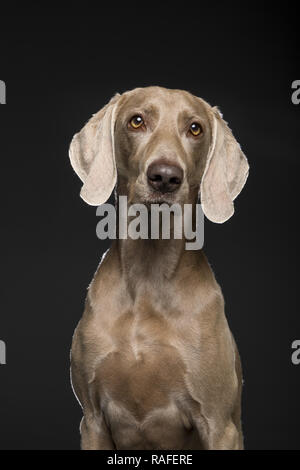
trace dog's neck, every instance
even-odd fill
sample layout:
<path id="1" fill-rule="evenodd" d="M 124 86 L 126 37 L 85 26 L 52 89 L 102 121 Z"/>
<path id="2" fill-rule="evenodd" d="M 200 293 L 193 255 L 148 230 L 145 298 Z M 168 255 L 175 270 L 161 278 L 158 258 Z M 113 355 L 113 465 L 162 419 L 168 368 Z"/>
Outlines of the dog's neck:
<path id="1" fill-rule="evenodd" d="M 128 239 L 116 241 L 118 248 L 122 270 L 133 289 L 139 280 L 147 280 L 153 283 L 161 283 L 172 278 L 176 270 L 185 251 L 185 241 L 172 239 L 168 240 L 145 240 L 139 239 L 137 240 Z"/>
<path id="2" fill-rule="evenodd" d="M 137 294 L 140 285 L 145 285 L 145 281 L 150 284 L 161 288 L 173 278 L 179 265 L 184 258 L 188 256 L 190 262 L 196 252 L 186 251 L 186 244 L 187 240 L 183 237 L 182 239 L 174 239 L 171 235 L 171 239 L 140 239 L 134 240 L 130 238 L 123 239 L 117 238 L 115 245 L 118 251 L 122 274 L 133 297 Z M 117 203 L 117 220 L 119 220 L 119 208 Z M 127 224 L 127 234 L 130 221 L 128 219 Z"/>

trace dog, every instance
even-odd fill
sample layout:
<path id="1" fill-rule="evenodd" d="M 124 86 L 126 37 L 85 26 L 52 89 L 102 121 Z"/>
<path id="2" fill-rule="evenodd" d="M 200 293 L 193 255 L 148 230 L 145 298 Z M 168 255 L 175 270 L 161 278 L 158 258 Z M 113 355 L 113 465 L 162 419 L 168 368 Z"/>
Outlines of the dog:
<path id="1" fill-rule="evenodd" d="M 202 250 L 185 250 L 184 239 L 116 239 L 100 264 L 88 291 L 84 313 L 74 333 L 71 354 L 71 379 L 74 392 L 84 412 L 80 428 L 82 450 L 126 450 L 243 449 L 241 414 L 242 371 L 238 351 L 225 316 L 222 292 Z M 80 195 L 90 205 L 102 205 L 116 189 L 116 195 L 128 196 L 129 204 L 142 203 L 191 204 L 195 207 L 200 197 L 203 212 L 210 221 L 222 224 L 234 214 L 233 201 L 241 191 L 247 179 L 249 168 L 247 160 L 218 109 L 186 91 L 146 86 L 116 95 L 73 137 L 69 153 L 72 167 L 83 182 Z"/>

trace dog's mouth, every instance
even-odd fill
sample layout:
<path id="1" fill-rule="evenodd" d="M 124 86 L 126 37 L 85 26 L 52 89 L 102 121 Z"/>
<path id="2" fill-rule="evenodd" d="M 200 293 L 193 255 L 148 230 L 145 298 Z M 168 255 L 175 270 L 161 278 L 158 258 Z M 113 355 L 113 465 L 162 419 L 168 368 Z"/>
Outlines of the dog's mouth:
<path id="1" fill-rule="evenodd" d="M 141 181 L 137 181 L 131 192 L 133 198 L 130 198 L 130 202 L 134 204 L 135 203 L 144 204 L 147 208 L 151 208 L 151 205 L 156 204 L 166 204 L 170 206 L 177 203 L 181 204 L 185 201 L 187 197 L 187 193 L 186 188 L 182 186 L 176 190 L 172 187 L 169 191 L 164 188 L 161 190 L 152 188 L 149 184 L 145 184 L 144 180 L 139 180 Z"/>
<path id="2" fill-rule="evenodd" d="M 142 203 L 146 205 L 147 207 L 151 207 L 152 204 L 164 204 L 171 205 L 175 203 L 176 201 L 175 194 L 173 193 L 167 193 L 154 192 L 147 194 L 147 196 L 143 199 Z"/>

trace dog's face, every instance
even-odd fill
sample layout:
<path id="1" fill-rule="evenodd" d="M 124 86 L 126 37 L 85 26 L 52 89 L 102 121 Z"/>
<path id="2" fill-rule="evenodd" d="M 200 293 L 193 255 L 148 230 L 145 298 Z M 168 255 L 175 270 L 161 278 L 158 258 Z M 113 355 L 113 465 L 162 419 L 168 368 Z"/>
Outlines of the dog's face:
<path id="1" fill-rule="evenodd" d="M 140 202 L 147 203 L 152 202 L 183 203 L 197 200 L 200 182 L 203 174 L 211 140 L 211 130 L 207 111 L 203 102 L 188 93 L 177 90 L 169 90 L 156 87 L 149 87 L 124 94 L 120 99 L 117 110 L 115 129 L 115 154 L 119 185 L 119 193 L 127 194 L 130 202 Z"/>
<path id="2" fill-rule="evenodd" d="M 116 96 L 86 124 L 79 134 L 74 135 L 70 148 L 70 155 L 72 166 L 84 183 L 81 193 L 82 198 L 91 205 L 99 205 L 107 201 L 117 182 L 119 194 L 127 194 L 130 202 L 159 203 L 186 203 L 196 201 L 199 192 L 203 211 L 210 220 L 221 223 L 227 220 L 234 212 L 233 201 L 241 190 L 247 178 L 248 172 L 247 160 L 219 112 L 203 100 L 181 90 L 170 90 L 158 87 L 149 87 L 136 89 Z"/>

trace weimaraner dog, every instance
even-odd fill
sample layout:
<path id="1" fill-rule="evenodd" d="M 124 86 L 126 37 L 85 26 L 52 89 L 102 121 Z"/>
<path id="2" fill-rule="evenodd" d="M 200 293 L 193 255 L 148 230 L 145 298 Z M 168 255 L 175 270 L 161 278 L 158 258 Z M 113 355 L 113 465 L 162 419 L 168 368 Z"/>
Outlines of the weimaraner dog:
<path id="1" fill-rule="evenodd" d="M 74 391 L 82 407 L 84 416 L 81 423 L 81 449 L 131 450 L 144 449 L 244 449 L 241 422 L 241 400 L 242 374 L 238 351 L 225 316 L 222 292 L 202 250 L 185 250 L 185 239 L 136 239 L 116 239 L 99 267 L 89 288 L 83 316 L 74 334 L 71 356 L 71 376 Z M 89 204 L 98 206 L 106 202 L 116 187 L 116 195 L 128 196 L 128 204 L 141 203 L 192 204 L 195 208 L 200 198 L 202 209 L 207 218 L 216 223 L 223 223 L 234 214 L 233 202 L 245 184 L 249 169 L 247 160 L 217 108 L 188 92 L 157 87 L 146 87 L 115 95 L 73 138 L 70 148 L 71 164 L 83 183 L 80 196 Z"/>

